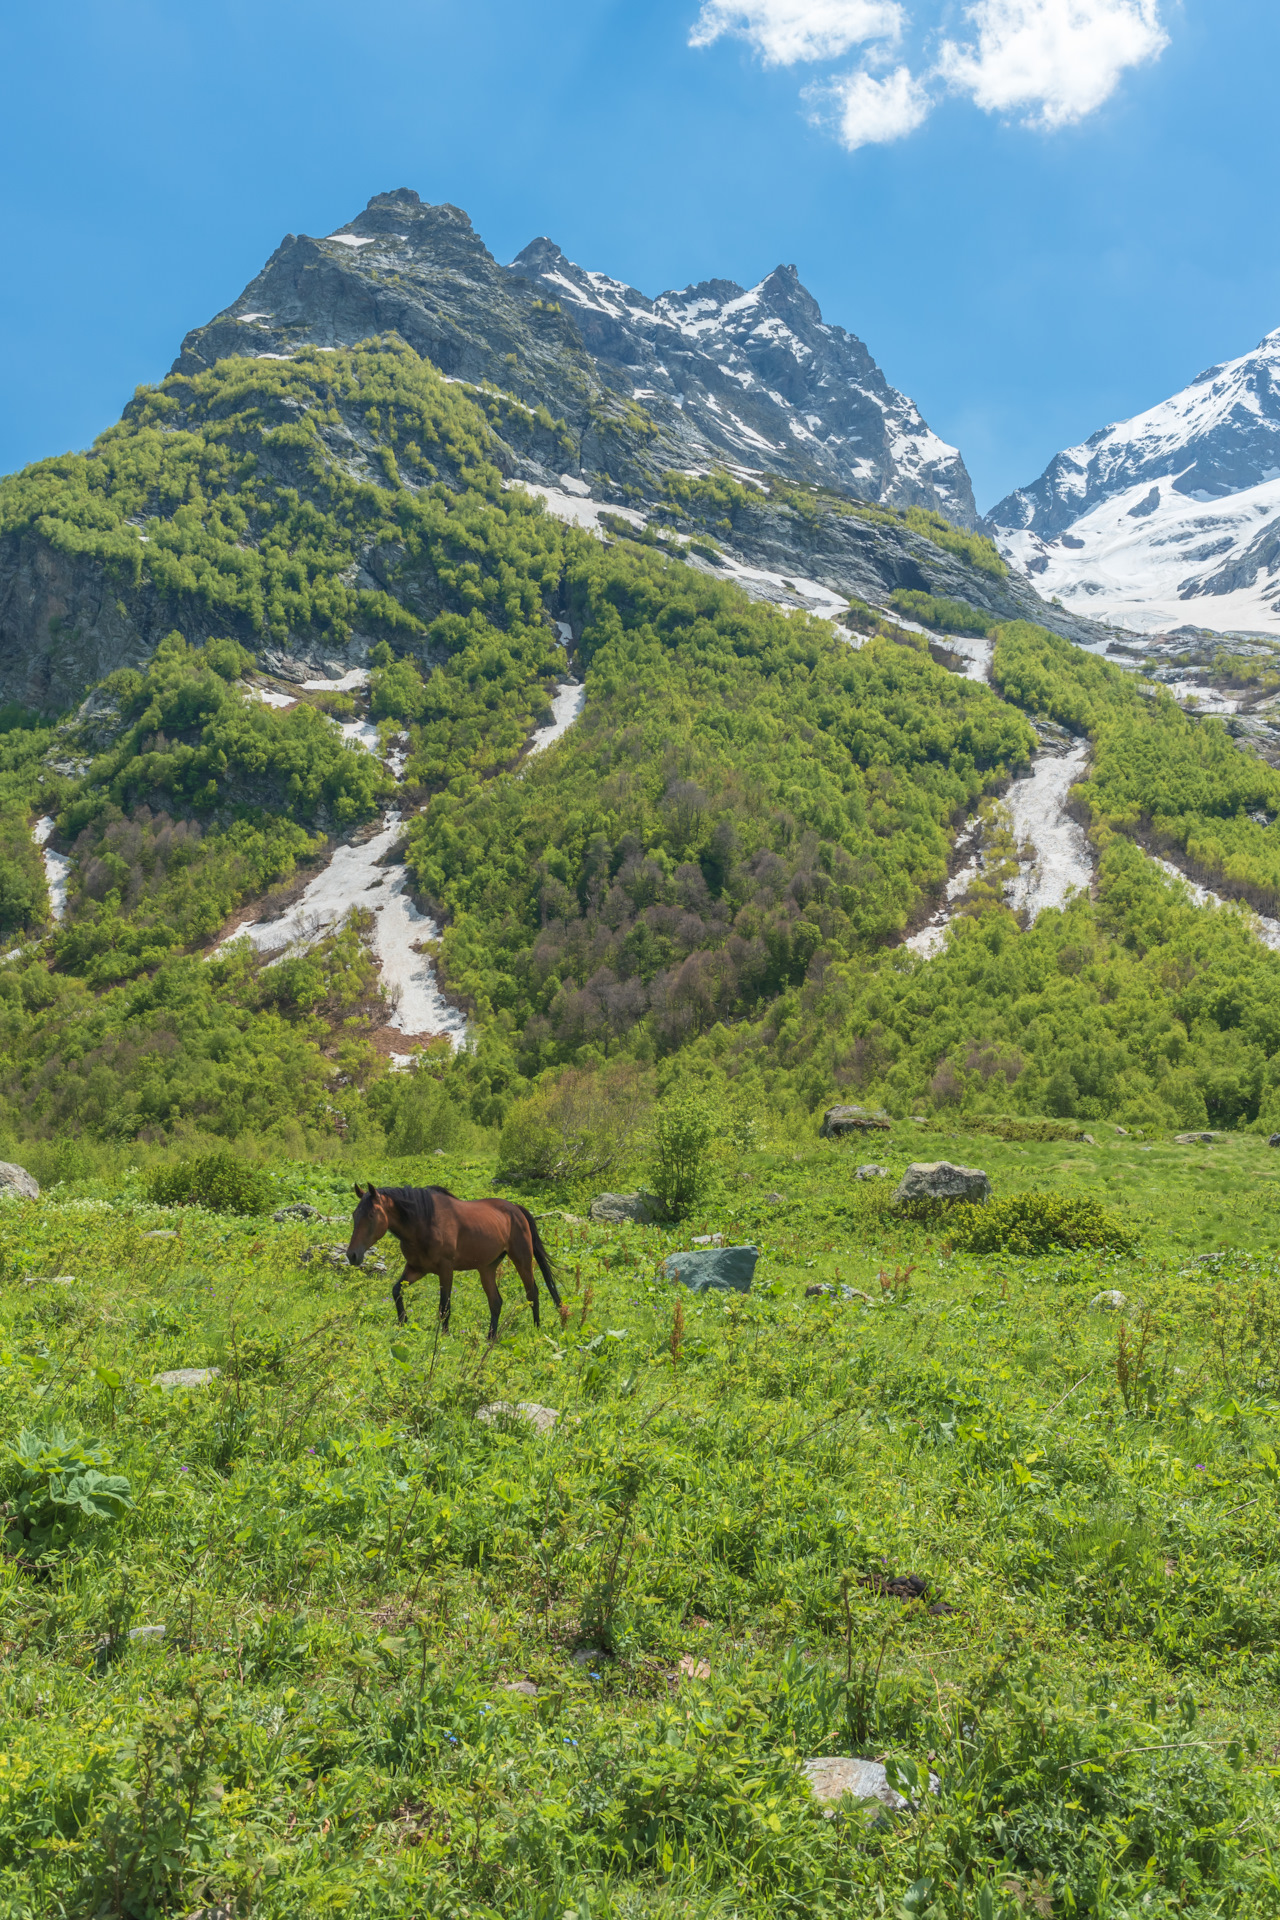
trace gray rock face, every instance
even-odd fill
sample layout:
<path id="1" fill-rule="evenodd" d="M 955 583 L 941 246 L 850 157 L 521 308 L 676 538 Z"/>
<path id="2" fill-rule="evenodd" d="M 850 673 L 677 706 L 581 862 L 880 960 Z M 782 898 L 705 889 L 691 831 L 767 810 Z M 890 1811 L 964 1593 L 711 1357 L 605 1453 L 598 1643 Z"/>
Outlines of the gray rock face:
<path id="1" fill-rule="evenodd" d="M 662 1263 L 661 1271 L 668 1280 L 678 1281 L 692 1291 L 699 1293 L 711 1290 L 728 1290 L 750 1293 L 755 1268 L 759 1257 L 758 1248 L 747 1246 L 711 1248 L 673 1254 Z"/>
<path id="2" fill-rule="evenodd" d="M 825 1112 L 820 1130 L 820 1137 L 835 1137 L 871 1130 L 888 1130 L 891 1125 L 890 1117 L 881 1110 L 873 1110 L 854 1105 L 843 1105 L 830 1108 Z"/>
<path id="3" fill-rule="evenodd" d="M 991 1185 L 988 1175 L 982 1170 L 942 1161 L 931 1163 L 911 1163 L 893 1196 L 898 1203 L 923 1200 L 984 1201 L 991 1196 Z"/>
<path id="4" fill-rule="evenodd" d="M 608 1224 L 631 1223 L 645 1225 L 660 1224 L 666 1217 L 661 1203 L 655 1195 L 641 1191 L 628 1194 L 602 1194 L 592 1200 L 588 1215 L 592 1222 Z"/>
<path id="5" fill-rule="evenodd" d="M 341 232 L 320 239 L 290 234 L 236 301 L 186 336 L 173 371 L 194 375 L 229 357 L 288 356 L 305 344 L 334 349 L 394 333 L 454 381 L 493 385 L 521 402 L 494 431 L 490 454 L 507 477 L 644 509 L 663 500 L 667 473 L 726 465 L 744 475 L 821 487 L 845 499 L 803 516 L 751 482 L 714 537 L 733 560 L 878 604 L 899 587 L 965 600 L 1000 619 L 1029 618 L 1079 641 L 1107 638 L 1089 618 L 1043 600 L 1021 572 L 993 578 L 898 519 L 870 518 L 849 502 L 926 507 L 963 526 L 976 524 L 972 490 L 960 455 L 931 433 L 912 401 L 891 387 L 860 340 L 826 321 L 790 266 L 780 267 L 749 291 L 717 279 L 653 297 L 569 262 L 549 240 L 536 240 L 507 268 L 496 262 L 459 208 L 429 205 L 405 189 L 379 195 Z M 339 661 L 328 629 L 291 633 L 287 655 L 267 647 L 249 617 L 173 592 L 151 572 L 151 546 L 138 542 L 137 575 L 52 546 L 33 519 L 0 536 L 0 695 L 46 712 L 76 706 L 88 685 L 122 666 L 144 667 L 164 633 L 176 627 L 194 644 L 228 632 L 294 677 L 364 661 L 369 638 L 355 633 Z M 427 624 L 450 603 L 433 567 L 381 545 L 361 554 L 355 585 L 387 592 Z M 359 406 L 312 408 L 322 461 L 377 486 L 388 484 Z M 304 411 L 303 400 L 279 399 L 244 434 L 261 479 L 315 495 L 312 460 L 268 436 Z M 97 752 L 120 723 L 108 709 L 80 711 L 70 745 Z M 745 591 L 788 607 L 807 605 L 802 591 L 746 577 Z M 191 390 L 175 387 L 174 429 L 204 424 Z"/>
<path id="6" fill-rule="evenodd" d="M 23 1198 L 39 1198 L 40 1188 L 36 1180 L 22 1167 L 14 1163 L 0 1162 L 0 1195 L 7 1194 Z"/>

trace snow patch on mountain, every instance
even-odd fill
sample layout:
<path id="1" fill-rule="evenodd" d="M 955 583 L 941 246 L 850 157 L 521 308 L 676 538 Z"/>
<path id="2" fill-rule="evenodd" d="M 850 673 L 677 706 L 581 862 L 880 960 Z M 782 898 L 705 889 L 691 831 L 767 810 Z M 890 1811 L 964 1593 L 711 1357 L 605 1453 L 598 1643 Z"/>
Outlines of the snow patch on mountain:
<path id="1" fill-rule="evenodd" d="M 1158 632 L 1183 625 L 1280 634 L 1280 478 L 1272 478 L 1232 495 L 1208 500 L 1191 499 L 1166 480 L 1149 487 L 1145 476 L 1084 512 L 1060 535 L 1045 538 L 1032 529 L 999 530 L 996 542 L 1005 559 L 1030 576 L 1042 596 L 1056 597 L 1073 610 L 1144 632 Z"/>

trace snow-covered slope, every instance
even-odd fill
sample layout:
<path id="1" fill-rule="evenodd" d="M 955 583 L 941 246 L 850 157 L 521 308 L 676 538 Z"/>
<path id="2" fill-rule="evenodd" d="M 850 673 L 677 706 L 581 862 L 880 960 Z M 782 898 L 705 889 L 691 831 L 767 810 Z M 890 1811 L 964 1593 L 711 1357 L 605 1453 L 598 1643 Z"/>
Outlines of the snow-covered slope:
<path id="1" fill-rule="evenodd" d="M 1149 632 L 1182 625 L 1280 634 L 1280 328 L 1265 337 L 1254 352 L 1204 372 L 1183 391 L 1132 419 L 1103 429 L 1084 444 L 1058 454 L 1036 484 L 1008 495 L 988 516 L 1005 556 L 1027 572 L 1040 592 L 1079 611 Z"/>
<path id="2" fill-rule="evenodd" d="M 794 461 L 865 498 L 938 506 L 951 519 L 972 523 L 975 515 L 971 485 L 960 454 L 929 429 L 914 402 L 891 386 L 862 342 L 843 328 L 825 323 L 817 303 L 801 283 L 794 265 L 780 266 L 751 289 L 717 278 L 651 298 L 601 272 L 585 270 L 568 260 L 553 242 L 542 237 L 517 256 L 510 271 L 534 280 L 544 295 L 572 313 L 587 349 L 601 366 L 623 373 L 635 402 L 673 404 L 712 449 L 752 470 L 783 470 Z"/>

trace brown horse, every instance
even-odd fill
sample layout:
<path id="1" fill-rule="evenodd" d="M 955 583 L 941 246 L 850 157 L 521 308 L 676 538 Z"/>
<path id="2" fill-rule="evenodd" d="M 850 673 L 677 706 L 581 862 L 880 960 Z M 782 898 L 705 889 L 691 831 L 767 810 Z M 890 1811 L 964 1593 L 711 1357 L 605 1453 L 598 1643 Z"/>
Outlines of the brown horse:
<path id="1" fill-rule="evenodd" d="M 370 1247 L 389 1232 L 399 1243 L 406 1265 L 391 1291 L 400 1323 L 406 1322 L 402 1288 L 432 1271 L 440 1276 L 439 1315 L 442 1328 L 448 1331 L 454 1271 L 477 1269 L 491 1310 L 489 1338 L 495 1340 L 502 1303 L 495 1276 L 504 1257 L 510 1257 L 519 1274 L 537 1327 L 539 1323 L 539 1298 L 532 1264 L 536 1259 L 555 1307 L 561 1306 L 551 1263 L 533 1217 L 525 1208 L 498 1198 L 464 1202 L 439 1187 L 382 1189 L 356 1184 L 358 1199 L 347 1257 L 352 1266 L 361 1266 Z"/>

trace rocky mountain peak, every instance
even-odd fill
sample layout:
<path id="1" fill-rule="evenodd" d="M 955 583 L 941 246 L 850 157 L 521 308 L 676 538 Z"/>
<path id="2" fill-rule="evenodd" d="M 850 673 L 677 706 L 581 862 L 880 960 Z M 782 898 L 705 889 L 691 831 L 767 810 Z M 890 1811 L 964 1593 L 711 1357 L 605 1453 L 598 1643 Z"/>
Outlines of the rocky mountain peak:
<path id="1" fill-rule="evenodd" d="M 289 236 L 239 298 L 185 340 L 176 369 L 191 372 L 234 353 L 286 355 L 305 343 L 332 348 L 393 331 L 452 378 L 489 382 L 563 418 L 576 445 L 579 478 L 606 472 L 614 483 L 651 488 L 665 468 L 706 468 L 719 463 L 836 488 L 864 499 L 930 507 L 965 525 L 977 521 L 971 486 L 959 452 L 931 433 L 913 402 L 890 385 L 862 342 L 841 327 L 827 325 L 794 264 L 778 266 L 752 289 L 719 277 L 652 297 L 606 274 L 574 264 L 547 235 L 533 240 L 507 268 L 496 263 L 462 210 L 402 188 L 374 195 L 356 219 L 325 237 Z M 601 409 L 623 410 L 607 444 L 598 440 Z M 651 426 L 635 431 L 639 408 Z"/>

